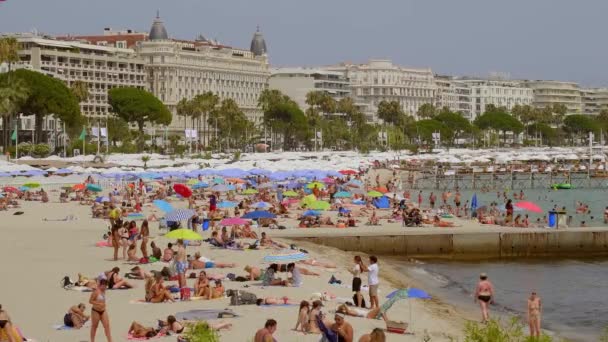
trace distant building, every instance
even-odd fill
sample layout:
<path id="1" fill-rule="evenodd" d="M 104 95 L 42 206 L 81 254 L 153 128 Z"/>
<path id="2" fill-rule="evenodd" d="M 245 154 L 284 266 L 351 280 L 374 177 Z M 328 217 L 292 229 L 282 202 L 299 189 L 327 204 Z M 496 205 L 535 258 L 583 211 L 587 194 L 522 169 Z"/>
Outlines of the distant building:
<path id="1" fill-rule="evenodd" d="M 297 103 L 303 111 L 309 106 L 306 103 L 306 95 L 312 91 L 321 91 L 330 94 L 334 100 L 338 101 L 343 98 L 349 97 L 351 92 L 349 81 L 342 72 L 330 71 L 319 68 L 278 68 L 272 70 L 268 88 L 280 90 L 283 94 L 287 95 Z"/>
<path id="2" fill-rule="evenodd" d="M 486 107 L 491 104 L 497 107 L 504 107 L 509 111 L 516 105 L 532 105 L 534 100 L 534 94 L 532 89 L 521 85 L 520 81 L 498 80 L 468 79 L 459 79 L 457 83 L 470 88 L 471 104 L 471 111 L 470 120 L 474 120 L 486 111 Z"/>
<path id="3" fill-rule="evenodd" d="M 266 43 L 260 31 L 255 32 L 251 45 L 251 50 L 233 48 L 205 38 L 201 36 L 192 41 L 171 39 L 161 19 L 157 16 L 153 23 L 147 40 L 139 42 L 137 46 L 137 53 L 145 62 L 147 78 L 147 89 L 165 103 L 174 115 L 171 128 L 175 130 L 184 128 L 184 119 L 176 115 L 176 105 L 182 99 L 191 99 L 198 94 L 210 91 L 216 94 L 222 99 L 232 98 L 254 124 L 261 124 L 263 116 L 258 104 L 258 99 L 261 92 L 267 88 L 270 75 Z"/>
<path id="4" fill-rule="evenodd" d="M 588 88 L 584 89 L 581 89 L 582 113 L 588 115 L 597 115 L 603 110 L 608 110 L 608 88 Z"/>
<path id="5" fill-rule="evenodd" d="M 435 106 L 439 109 L 446 107 L 452 111 L 461 113 L 467 119 L 472 120 L 473 116 L 473 103 L 471 87 L 464 83 L 460 82 L 452 76 L 445 76 L 435 75 L 434 79 L 437 88 Z"/>
<path id="6" fill-rule="evenodd" d="M 365 64 L 358 64 L 344 63 L 337 65 L 324 67 L 325 70 L 341 72 L 350 82 L 352 96 L 364 105 L 364 113 L 369 121 L 377 121 L 377 106 L 382 101 L 398 101 L 405 112 L 415 116 L 418 108 L 425 103 L 435 103 L 436 89 L 431 69 L 425 69 L 407 68 L 395 65 L 389 60 L 371 60 Z"/>
<path id="7" fill-rule="evenodd" d="M 581 91 L 578 84 L 573 82 L 552 81 L 540 80 L 534 80 L 530 81 L 523 81 L 522 85 L 533 89 L 534 95 L 533 105 L 538 108 L 543 108 L 557 104 L 565 105 L 567 109 L 567 114 L 581 114 L 583 110 Z"/>
<path id="8" fill-rule="evenodd" d="M 113 30 L 110 28 L 104 28 L 103 35 L 75 35 L 61 36 L 57 37 L 58 40 L 75 41 L 97 45 L 121 48 L 127 48 L 134 49 L 138 43 L 147 39 L 148 37 L 148 33 L 142 32 L 138 32 L 129 29 L 125 30 Z"/>

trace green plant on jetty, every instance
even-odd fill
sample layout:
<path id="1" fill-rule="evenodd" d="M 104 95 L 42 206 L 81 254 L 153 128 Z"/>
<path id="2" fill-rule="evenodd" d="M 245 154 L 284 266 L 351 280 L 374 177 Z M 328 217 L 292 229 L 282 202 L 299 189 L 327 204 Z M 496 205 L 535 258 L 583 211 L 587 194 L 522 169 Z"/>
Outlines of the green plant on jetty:
<path id="1" fill-rule="evenodd" d="M 483 324 L 476 322 L 468 322 L 465 326 L 465 342 L 551 342 L 555 340 L 551 337 L 544 334 L 538 338 L 525 335 L 523 326 L 518 318 L 512 318 L 507 324 L 503 324 L 498 320 L 492 320 L 485 324 Z"/>
<path id="2" fill-rule="evenodd" d="M 188 324 L 186 327 L 186 331 L 183 336 L 186 341 L 191 342 L 219 342 L 220 340 L 219 335 L 205 322 L 199 322 L 195 324 Z"/>

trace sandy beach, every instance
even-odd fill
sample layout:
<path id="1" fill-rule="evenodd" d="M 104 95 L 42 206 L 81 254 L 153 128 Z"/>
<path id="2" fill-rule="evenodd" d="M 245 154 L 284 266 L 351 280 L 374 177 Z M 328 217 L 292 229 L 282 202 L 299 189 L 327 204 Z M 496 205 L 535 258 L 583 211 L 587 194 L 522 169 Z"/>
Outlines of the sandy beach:
<path id="1" fill-rule="evenodd" d="M 14 209 L 1 214 L 3 235 L 0 241 L 0 257 L 4 260 L 1 304 L 10 314 L 14 322 L 27 337 L 42 341 L 89 341 L 89 329 L 58 331 L 53 329 L 53 325 L 61 324 L 64 315 L 70 306 L 82 302 L 88 304 L 88 293 L 64 290 L 59 283 L 65 274 L 75 279 L 78 272 L 92 277 L 117 265 L 123 273 L 133 266 L 120 261 L 111 261 L 112 248 L 95 247 L 95 242 L 101 240 L 108 221 L 90 218 L 90 207 L 73 203 L 63 204 L 57 203 L 56 194 L 51 194 L 51 203 L 23 202 L 21 210 L 25 214 L 13 216 Z M 108 291 L 108 306 L 113 336 L 116 341 L 126 341 L 128 327 L 134 319 L 148 326 L 155 326 L 157 320 L 178 312 L 194 309 L 223 309 L 229 307 L 229 299 L 183 302 L 167 304 L 130 304 L 144 297 L 143 281 L 135 281 L 137 288 L 129 290 Z M 224 282 L 227 289 L 242 289 L 252 292 L 259 297 L 269 296 L 278 297 L 286 296 L 295 301 L 310 300 L 313 293 L 324 292 L 347 298 L 353 296 L 348 285 L 343 287 L 327 284 L 332 275 L 349 285 L 352 278 L 346 268 L 351 266 L 352 254 L 326 247 L 304 244 L 299 246 L 308 250 L 314 258 L 338 263 L 336 270 L 307 266 L 322 276 L 304 276 L 304 286 L 297 288 L 251 286 L 245 289 L 243 285 L 255 283 Z M 409 321 L 411 304 L 413 321 L 411 327 L 414 335 L 388 334 L 388 341 L 420 341 L 426 333 L 435 341 L 449 340 L 448 336 L 460 337 L 464 317 L 470 316 L 442 303 L 439 299 L 399 301 L 388 313 L 391 320 Z M 319 335 L 307 335 L 292 331 L 297 319 L 297 306 L 260 307 L 251 305 L 231 307 L 240 317 L 227 320 L 234 324 L 231 330 L 221 332 L 221 341 L 250 341 L 258 328 L 262 327 L 267 317 L 278 320 L 278 331 L 274 334 L 278 341 L 319 341 Z M 236 262 L 237 268 L 207 270 L 209 274 L 245 273 L 241 270 L 248 264 L 263 266 L 263 256 L 269 254 L 270 250 L 240 251 L 213 249 L 205 243 L 199 247 L 187 247 L 189 255 L 197 251 L 217 262 Z M 389 292 L 399 287 L 425 285 L 413 283 L 380 260 L 381 273 L 380 304 Z M 347 317 L 354 328 L 356 340 L 376 327 L 385 328 L 384 321 Z M 163 247 L 168 243 L 154 222 L 150 229 L 155 242 Z M 330 313 L 337 305 L 337 301 L 327 301 L 323 312 Z M 155 263 L 142 266 L 148 270 L 160 270 L 163 264 Z M 63 218 L 70 214 L 76 217 L 76 221 L 43 221 Z M 105 340 L 101 328 L 97 333 L 100 341 Z M 291 228 L 295 227 L 295 221 L 285 224 Z M 174 341 L 176 336 L 161 338 Z M 147 206 L 144 211 L 149 213 L 153 208 Z M 185 201 L 176 205 L 185 207 Z M 274 231 L 267 230 L 272 238 Z"/>

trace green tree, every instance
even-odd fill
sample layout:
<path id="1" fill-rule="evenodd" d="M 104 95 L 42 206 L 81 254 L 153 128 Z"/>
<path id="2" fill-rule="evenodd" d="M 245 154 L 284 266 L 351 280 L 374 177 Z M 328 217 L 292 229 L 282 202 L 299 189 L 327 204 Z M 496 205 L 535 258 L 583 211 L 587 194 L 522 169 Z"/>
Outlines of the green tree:
<path id="1" fill-rule="evenodd" d="M 565 133 L 569 135 L 572 144 L 575 144 L 575 140 L 584 139 L 589 132 L 596 132 L 599 130 L 599 126 L 596 123 L 591 117 L 586 115 L 575 114 L 566 116 L 563 122 L 563 129 Z"/>
<path id="2" fill-rule="evenodd" d="M 474 124 L 482 130 L 490 129 L 503 134 L 503 144 L 506 144 L 506 136 L 509 131 L 516 135 L 522 132 L 524 128 L 523 124 L 519 120 L 508 113 L 504 107 L 496 107 L 492 105 L 488 105 L 485 112 L 474 120 Z"/>
<path id="3" fill-rule="evenodd" d="M 220 106 L 211 112 L 209 120 L 212 123 L 216 121 L 219 135 L 216 142 L 221 146 L 242 148 L 247 144 L 251 142 L 249 138 L 254 134 L 254 128 L 253 124 L 246 116 L 233 99 L 226 99 L 221 102 Z"/>
<path id="4" fill-rule="evenodd" d="M 443 108 L 438 115 L 436 115 L 434 120 L 438 121 L 448 128 L 452 132 L 445 138 L 450 138 L 449 143 L 450 147 L 454 145 L 457 139 L 461 138 L 463 134 L 470 133 L 471 131 L 471 126 L 470 122 L 459 113 L 453 112 L 447 108 Z"/>
<path id="5" fill-rule="evenodd" d="M 199 119 L 199 123 L 202 117 L 203 131 L 203 144 L 207 145 L 209 140 L 208 138 L 208 134 L 206 134 L 209 130 L 208 118 L 211 112 L 215 110 L 220 101 L 218 96 L 212 92 L 209 91 L 202 94 L 196 95 L 193 100 L 194 107 L 194 111 Z"/>
<path id="6" fill-rule="evenodd" d="M 432 150 L 434 143 L 432 135 L 434 133 L 440 133 L 440 138 L 442 142 L 447 143 L 451 142 L 453 138 L 453 131 L 447 126 L 441 122 L 433 119 L 426 119 L 424 120 L 419 120 L 412 124 L 408 130 L 412 136 L 419 140 L 423 143 L 428 146 L 429 150 Z"/>
<path id="7" fill-rule="evenodd" d="M 33 115 L 35 119 L 35 140 L 39 142 L 43 142 L 42 126 L 44 119 L 47 115 L 52 115 L 62 121 L 68 126 L 75 126 L 80 125 L 83 121 L 77 99 L 65 85 L 63 82 L 55 78 L 47 76 L 41 73 L 24 69 L 21 69 L 0 75 L 0 84 L 7 82 L 10 77 L 12 82 L 22 82 L 27 89 L 29 89 L 29 94 L 26 99 L 19 103 L 15 111 L 27 116 Z"/>
<path id="8" fill-rule="evenodd" d="M 419 108 L 417 112 L 417 115 L 419 119 L 433 119 L 437 114 L 437 110 L 435 106 L 431 104 L 427 103 L 426 103 L 419 107 Z"/>
<path id="9" fill-rule="evenodd" d="M 121 118 L 113 116 L 107 118 L 108 137 L 108 141 L 113 145 L 111 146 L 116 146 L 117 142 L 125 142 L 130 140 L 131 136 L 129 126 L 127 122 Z"/>
<path id="10" fill-rule="evenodd" d="M 113 88 L 108 93 L 109 97 L 108 101 L 116 115 L 129 123 L 136 123 L 138 127 L 139 135 L 138 151 L 142 151 L 145 145 L 144 134 L 144 125 L 147 121 L 152 124 L 167 125 L 171 123 L 172 117 L 170 112 L 163 103 L 152 94 L 142 89 L 129 87 L 123 88 Z"/>
<path id="11" fill-rule="evenodd" d="M 79 102 L 85 102 L 89 97 L 90 96 L 89 87 L 87 83 L 82 81 L 75 81 L 70 84 L 70 89 Z"/>
<path id="12" fill-rule="evenodd" d="M 283 138 L 283 149 L 287 150 L 296 148 L 303 143 L 309 145 L 309 140 L 311 136 L 311 132 L 309 129 L 307 118 L 297 104 L 287 96 L 276 90 L 267 90 L 262 91 L 258 102 L 264 113 L 264 126 L 273 128 L 274 132 L 279 132 Z"/>
<path id="13" fill-rule="evenodd" d="M 405 114 L 399 102 L 395 101 L 383 101 L 378 104 L 377 113 L 378 118 L 382 119 L 385 123 L 398 126 L 404 122 L 403 116 L 404 118 Z"/>
<path id="14" fill-rule="evenodd" d="M 9 133 L 13 124 L 12 120 L 17 105 L 24 100 L 28 92 L 23 84 L 16 84 L 8 77 L 5 83 L 0 86 L 0 115 L 2 115 L 3 123 L 3 138 L 4 136 L 3 146 L 7 146 L 11 145 L 10 135 Z M 19 43 L 14 37 L 5 37 L 0 39 L 0 64 L 7 63 L 9 73 L 11 70 L 12 64 L 20 60 L 18 53 L 19 49 Z"/>
<path id="15" fill-rule="evenodd" d="M 553 128 L 545 123 L 540 122 L 536 122 L 528 125 L 528 131 L 529 135 L 532 135 L 538 139 L 540 139 L 541 143 L 544 141 L 550 146 L 553 146 L 559 144 L 559 141 L 556 139 L 559 137 L 558 130 Z"/>

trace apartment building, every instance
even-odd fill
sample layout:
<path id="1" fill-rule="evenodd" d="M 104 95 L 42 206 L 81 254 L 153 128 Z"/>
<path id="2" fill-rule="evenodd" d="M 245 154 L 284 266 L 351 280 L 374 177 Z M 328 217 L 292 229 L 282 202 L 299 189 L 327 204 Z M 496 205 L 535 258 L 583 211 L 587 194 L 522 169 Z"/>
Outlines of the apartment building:
<path id="1" fill-rule="evenodd" d="M 532 89 L 522 85 L 519 81 L 499 80 L 475 79 L 461 79 L 456 82 L 469 88 L 471 96 L 471 113 L 470 120 L 474 120 L 486 111 L 486 107 L 491 104 L 498 107 L 504 107 L 510 110 L 516 105 L 532 105 L 534 100 L 534 93 Z"/>
<path id="2" fill-rule="evenodd" d="M 603 110 L 608 110 L 608 88 L 585 88 L 581 90 L 582 113 L 588 115 L 597 115 Z"/>
<path id="3" fill-rule="evenodd" d="M 561 104 L 567 107 L 567 114 L 581 114 L 583 111 L 583 106 L 581 94 L 581 90 L 578 84 L 573 82 L 552 81 L 542 80 L 532 80 L 528 81 L 523 81 L 522 85 L 530 88 L 533 90 L 534 98 L 533 105 L 538 108 L 543 108 L 557 104 Z"/>
<path id="4" fill-rule="evenodd" d="M 461 113 L 467 119 L 472 120 L 473 116 L 473 109 L 472 90 L 466 83 L 459 82 L 452 76 L 435 75 L 434 79 L 437 90 L 436 95 L 435 106 L 439 109 L 446 107 L 452 111 Z"/>
<path id="5" fill-rule="evenodd" d="M 338 101 L 346 97 L 349 97 L 351 93 L 349 81 L 342 72 L 330 71 L 318 68 L 310 68 L 295 67 L 291 68 L 276 68 L 271 70 L 271 76 L 269 80 L 269 88 L 280 90 L 283 94 L 287 95 L 299 105 L 303 111 L 309 106 L 306 103 L 306 95 L 312 91 L 321 91 L 331 95 L 334 100 Z"/>
<path id="6" fill-rule="evenodd" d="M 426 103 L 434 103 L 436 96 L 436 87 L 431 69 L 425 69 L 407 68 L 395 65 L 389 60 L 371 60 L 367 63 L 361 64 L 342 63 L 338 65 L 323 67 L 325 70 L 341 72 L 350 82 L 352 96 L 364 105 L 363 109 L 368 121 L 377 121 L 377 106 L 382 101 L 398 101 L 406 113 L 415 115 L 420 106 Z"/>

